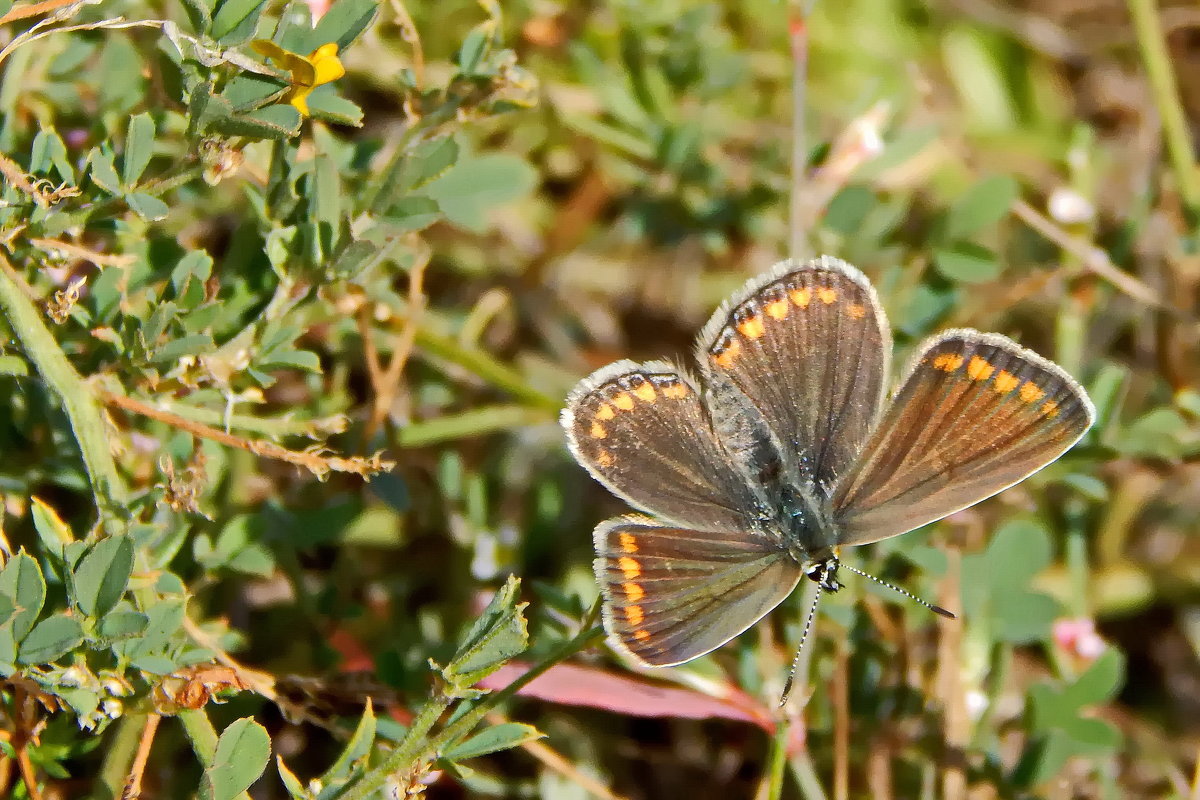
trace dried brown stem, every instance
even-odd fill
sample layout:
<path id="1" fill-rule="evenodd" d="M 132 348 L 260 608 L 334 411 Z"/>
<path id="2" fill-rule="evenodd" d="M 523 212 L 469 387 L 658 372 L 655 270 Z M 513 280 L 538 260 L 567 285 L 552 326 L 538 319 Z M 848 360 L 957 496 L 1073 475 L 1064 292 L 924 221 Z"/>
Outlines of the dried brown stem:
<path id="1" fill-rule="evenodd" d="M 134 256 L 128 255 L 120 255 L 100 253 L 79 245 L 54 239 L 32 238 L 29 242 L 42 250 L 56 250 L 90 262 L 100 267 L 113 266 L 128 266 L 136 260 Z"/>
<path id="2" fill-rule="evenodd" d="M 122 800 L 137 800 L 141 795 L 141 783 L 153 741 L 161 719 L 160 715 L 152 712 L 148 717 L 140 738 L 137 751 L 122 793 Z"/>
<path id="3" fill-rule="evenodd" d="M 1156 291 L 1139 280 L 1117 268 L 1104 250 L 1068 233 L 1044 215 L 1022 200 L 1017 200 L 1011 207 L 1012 213 L 1048 240 L 1077 258 L 1087 270 L 1110 283 L 1120 291 L 1135 300 L 1152 306 L 1161 307 L 1167 305 Z"/>
<path id="4" fill-rule="evenodd" d="M 368 364 L 368 370 L 374 392 L 371 413 L 364 427 L 364 441 L 369 441 L 385 420 L 399 390 L 403 372 L 414 346 L 426 303 L 426 297 L 423 290 L 423 276 L 430 257 L 428 251 L 423 251 L 418 256 L 409 272 L 409 291 L 405 325 L 393 342 L 392 354 L 386 368 L 381 369 L 381 362 L 370 336 L 369 316 L 365 310 L 359 314 L 359 322 Z"/>
<path id="5" fill-rule="evenodd" d="M 30 800 L 43 800 L 43 796 L 38 786 L 37 776 L 28 751 L 28 743 L 34 739 L 34 731 L 37 724 L 35 701 L 20 685 L 13 685 L 13 712 L 15 727 L 11 743 L 15 754 L 20 773 Z"/>
<path id="6" fill-rule="evenodd" d="M 345 457 L 328 455 L 317 450 L 293 451 L 268 441 L 243 439 L 223 431 L 160 409 L 133 398 L 103 389 L 97 389 L 97 395 L 102 402 L 178 428 L 199 437 L 208 439 L 264 457 L 287 462 L 306 469 L 319 478 L 323 478 L 331 471 L 353 473 L 365 478 L 394 467 L 395 463 L 377 454 L 367 457 Z"/>
<path id="7" fill-rule="evenodd" d="M 849 752 L 850 730 L 849 695 L 849 680 L 848 676 L 849 660 L 846 646 L 842 638 L 835 647 L 835 664 L 831 689 L 831 699 L 834 709 L 834 769 L 833 792 L 834 800 L 849 800 Z"/>

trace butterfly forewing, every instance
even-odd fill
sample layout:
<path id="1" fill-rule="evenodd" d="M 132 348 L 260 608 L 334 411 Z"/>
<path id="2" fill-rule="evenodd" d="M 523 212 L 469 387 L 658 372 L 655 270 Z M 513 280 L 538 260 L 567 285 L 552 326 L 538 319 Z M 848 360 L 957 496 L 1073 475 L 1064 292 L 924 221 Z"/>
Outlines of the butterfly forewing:
<path id="1" fill-rule="evenodd" d="M 716 397 L 712 411 L 720 426 L 721 414 L 745 414 L 720 388 L 729 383 L 748 400 L 755 418 L 770 431 L 790 480 L 827 487 L 853 461 L 876 418 L 885 384 L 892 337 L 872 286 L 859 271 L 839 260 L 825 257 L 802 264 L 785 262 L 750 284 L 716 312 L 699 336 L 697 356 Z"/>
<path id="2" fill-rule="evenodd" d="M 1095 411 L 1083 390 L 1063 369 L 1000 335 L 955 329 L 924 343 L 905 380 L 863 450 L 862 455 L 837 486 L 832 500 L 841 545 L 863 544 L 901 534 L 983 500 L 1044 467 L 1070 448 L 1092 424 Z"/>
<path id="3" fill-rule="evenodd" d="M 569 397 L 562 419 L 572 452 L 597 480 L 638 508 L 678 524 L 710 530 L 747 528 L 755 513 L 754 494 L 734 470 L 729 469 L 730 458 L 714 433 L 696 387 L 673 366 L 661 361 L 642 364 L 624 361 L 607 366 L 580 383 Z"/>
<path id="4" fill-rule="evenodd" d="M 595 531 L 595 570 L 604 598 L 604 624 L 613 642 L 640 662 L 656 667 L 679 664 L 709 652 L 746 630 L 790 594 L 801 576 L 800 570 L 768 536 L 751 532 L 722 532 L 694 530 L 665 526 L 647 517 L 628 516 L 602 522 Z"/>

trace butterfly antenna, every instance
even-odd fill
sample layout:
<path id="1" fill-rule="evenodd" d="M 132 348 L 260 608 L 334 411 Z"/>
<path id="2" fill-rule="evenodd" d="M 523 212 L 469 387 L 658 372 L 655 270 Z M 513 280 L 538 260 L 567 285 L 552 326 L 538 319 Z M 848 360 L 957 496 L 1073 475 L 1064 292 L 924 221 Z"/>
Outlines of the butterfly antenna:
<path id="1" fill-rule="evenodd" d="M 869 579 L 900 594 L 942 616 L 949 619 L 956 619 L 956 615 L 940 606 L 930 603 L 895 585 L 844 563 L 840 563 L 839 567 Z"/>
<path id="2" fill-rule="evenodd" d="M 808 613 L 801 637 L 786 680 L 779 704 L 780 709 L 785 706 L 789 697 L 799 664 L 801 654 L 813 623 L 818 603 L 822 594 L 822 587 L 818 582 L 814 597 Z"/>

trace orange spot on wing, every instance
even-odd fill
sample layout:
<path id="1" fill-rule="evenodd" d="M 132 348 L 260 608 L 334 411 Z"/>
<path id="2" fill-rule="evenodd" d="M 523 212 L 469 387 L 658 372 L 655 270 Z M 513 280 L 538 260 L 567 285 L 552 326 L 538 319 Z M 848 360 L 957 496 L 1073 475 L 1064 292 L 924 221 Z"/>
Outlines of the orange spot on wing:
<path id="1" fill-rule="evenodd" d="M 644 402 L 648 403 L 652 403 L 656 401 L 657 395 L 653 387 L 647 380 L 633 390 L 635 395 Z"/>
<path id="2" fill-rule="evenodd" d="M 793 303 L 800 308 L 806 308 L 811 301 L 812 293 L 808 288 L 791 289 L 788 294 Z"/>
<path id="3" fill-rule="evenodd" d="M 602 449 L 597 456 L 597 461 L 603 468 L 611 467 L 615 460 L 611 452 Z"/>
<path id="4" fill-rule="evenodd" d="M 619 544 L 620 548 L 626 553 L 632 554 L 638 552 L 635 536 L 627 532 L 620 532 L 618 536 Z"/>
<path id="5" fill-rule="evenodd" d="M 816 290 L 816 295 L 821 301 L 823 303 L 827 305 L 834 303 L 837 299 L 837 293 L 834 289 L 826 287 L 821 287 Z"/>
<path id="6" fill-rule="evenodd" d="M 852 304 L 847 307 L 847 312 L 849 316 L 855 319 L 863 319 L 866 315 L 866 308 L 859 304 Z"/>
<path id="7" fill-rule="evenodd" d="M 633 409 L 635 405 L 635 402 L 632 396 L 627 393 L 623 392 L 612 398 L 612 401 L 616 408 L 623 411 L 628 411 Z"/>
<path id="8" fill-rule="evenodd" d="M 633 633 L 634 638 L 641 642 L 643 642 L 651 638 L 651 634 L 647 631 L 643 629 L 638 629 Z"/>
<path id="9" fill-rule="evenodd" d="M 639 626 L 644 620 L 645 616 L 642 608 L 638 605 L 629 605 L 623 609 L 626 619 L 630 625 Z"/>
<path id="10" fill-rule="evenodd" d="M 781 320 L 787 317 L 790 312 L 790 307 L 786 299 L 781 298 L 765 305 L 764 310 L 768 315 L 777 320 Z"/>
<path id="11" fill-rule="evenodd" d="M 1004 394 L 1010 392 L 1017 387 L 1020 382 L 1018 378 L 1007 372 L 1002 370 L 997 375 L 994 381 L 994 389 L 997 393 Z"/>
<path id="12" fill-rule="evenodd" d="M 622 556 L 617 561 L 618 566 L 624 575 L 627 581 L 631 581 L 640 576 L 641 572 L 640 565 L 637 560 L 627 556 Z"/>
<path id="13" fill-rule="evenodd" d="M 688 396 L 688 388 L 681 382 L 674 382 L 664 387 L 663 392 L 665 396 L 671 399 L 679 399 Z"/>
<path id="14" fill-rule="evenodd" d="M 760 317 L 756 315 L 745 320 L 737 326 L 738 331 L 744 336 L 750 339 L 755 340 L 762 337 L 765 332 L 765 328 Z"/>
<path id="15" fill-rule="evenodd" d="M 947 372 L 953 372 L 962 366 L 964 359 L 961 355 L 954 353 L 943 353 L 933 358 L 932 365 L 937 369 Z"/>
<path id="16" fill-rule="evenodd" d="M 967 368 L 967 373 L 971 380 L 978 381 L 985 381 L 994 373 L 995 368 L 984 359 L 975 355 L 970 361 Z"/>
<path id="17" fill-rule="evenodd" d="M 596 412 L 596 419 L 600 421 L 607 421 L 613 419 L 615 416 L 615 412 L 613 408 L 606 404 L 602 404 Z"/>
<path id="18" fill-rule="evenodd" d="M 713 355 L 712 358 L 717 365 L 725 369 L 731 368 L 739 353 L 740 349 L 740 342 L 735 339 L 730 341 L 729 345 L 722 351 Z"/>
<path id="19" fill-rule="evenodd" d="M 1028 403 L 1032 403 L 1042 399 L 1046 392 L 1032 382 L 1027 381 L 1021 386 L 1020 393 L 1020 397 L 1023 402 Z"/>
<path id="20" fill-rule="evenodd" d="M 590 434 L 592 438 L 599 439 L 603 439 L 607 437 L 607 432 L 603 426 L 598 422 L 594 422 L 590 429 Z"/>
<path id="21" fill-rule="evenodd" d="M 636 583 L 630 582 L 625 582 L 622 586 L 624 592 L 628 600 L 635 603 L 641 600 L 645 595 L 644 589 Z"/>
<path id="22" fill-rule="evenodd" d="M 1058 416 L 1059 414 L 1058 404 L 1052 400 L 1047 400 L 1042 406 L 1042 411 L 1047 417 L 1054 418 Z"/>

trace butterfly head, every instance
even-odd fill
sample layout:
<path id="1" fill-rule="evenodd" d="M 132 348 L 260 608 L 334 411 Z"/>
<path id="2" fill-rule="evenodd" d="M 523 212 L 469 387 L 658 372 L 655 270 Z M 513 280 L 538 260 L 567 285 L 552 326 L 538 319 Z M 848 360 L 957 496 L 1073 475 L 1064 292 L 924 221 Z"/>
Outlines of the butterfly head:
<path id="1" fill-rule="evenodd" d="M 822 592 L 836 592 L 844 587 L 837 579 L 837 573 L 840 563 L 837 555 L 833 554 L 808 563 L 804 568 L 804 573 L 806 577 L 818 584 Z"/>

